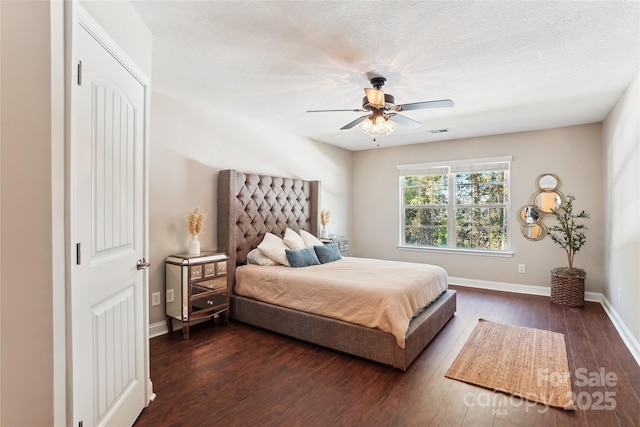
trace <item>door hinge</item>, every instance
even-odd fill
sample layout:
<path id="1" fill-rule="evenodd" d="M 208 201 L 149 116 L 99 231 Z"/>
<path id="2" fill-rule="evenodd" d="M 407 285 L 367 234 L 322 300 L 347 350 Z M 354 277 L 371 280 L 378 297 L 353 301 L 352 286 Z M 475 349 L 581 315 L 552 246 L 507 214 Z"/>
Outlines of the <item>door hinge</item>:
<path id="1" fill-rule="evenodd" d="M 77 78 L 77 82 L 78 86 L 81 86 L 82 84 L 82 61 L 78 61 Z"/>
<path id="2" fill-rule="evenodd" d="M 77 243 L 76 246 L 76 256 L 77 260 L 76 261 L 77 265 L 80 265 L 81 263 L 81 243 Z"/>

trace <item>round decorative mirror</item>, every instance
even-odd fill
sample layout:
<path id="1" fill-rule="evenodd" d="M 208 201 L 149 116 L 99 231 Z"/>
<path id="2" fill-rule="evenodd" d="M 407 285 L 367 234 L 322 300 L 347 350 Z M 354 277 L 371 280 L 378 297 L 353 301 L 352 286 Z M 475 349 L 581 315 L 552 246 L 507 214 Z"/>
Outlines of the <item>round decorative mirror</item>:
<path id="1" fill-rule="evenodd" d="M 537 206 L 533 205 L 527 205 L 522 207 L 519 211 L 518 218 L 522 224 L 535 224 L 539 222 L 541 218 L 542 214 L 541 210 Z"/>
<path id="2" fill-rule="evenodd" d="M 536 223 L 534 224 L 523 224 L 521 227 L 521 231 L 523 235 L 526 239 L 535 241 L 543 239 L 546 235 L 546 227 L 541 223 Z"/>
<path id="3" fill-rule="evenodd" d="M 564 201 L 564 195 L 558 190 L 549 191 L 547 190 L 539 190 L 538 192 L 534 193 L 531 204 L 539 208 L 542 213 L 546 214 L 550 214 L 553 209 L 557 209 L 563 205 Z"/>
<path id="4" fill-rule="evenodd" d="M 541 174 L 536 180 L 537 185 L 540 190 L 547 191 L 552 191 L 556 190 L 559 186 L 559 179 L 556 175 L 552 174 Z"/>

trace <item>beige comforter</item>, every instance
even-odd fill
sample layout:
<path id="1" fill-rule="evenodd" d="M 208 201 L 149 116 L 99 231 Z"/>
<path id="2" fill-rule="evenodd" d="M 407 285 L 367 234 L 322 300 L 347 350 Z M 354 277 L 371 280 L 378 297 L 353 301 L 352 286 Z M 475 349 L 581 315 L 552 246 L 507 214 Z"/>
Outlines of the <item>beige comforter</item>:
<path id="1" fill-rule="evenodd" d="M 405 337 L 411 319 L 447 289 L 447 272 L 440 267 L 432 265 L 361 258 L 347 257 L 327 264 L 298 268 L 279 266 L 268 266 L 246 265 L 237 268 L 235 293 L 270 303 L 378 329 L 393 334 L 402 349 L 405 345 Z"/>

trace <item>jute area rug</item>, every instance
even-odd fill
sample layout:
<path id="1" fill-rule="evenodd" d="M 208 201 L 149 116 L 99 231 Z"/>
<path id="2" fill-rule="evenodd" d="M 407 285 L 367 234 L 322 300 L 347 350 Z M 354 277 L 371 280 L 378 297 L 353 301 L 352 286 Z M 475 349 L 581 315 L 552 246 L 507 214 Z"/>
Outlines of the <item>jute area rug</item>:
<path id="1" fill-rule="evenodd" d="M 446 377 L 517 396 L 546 405 L 566 409 L 575 409 L 572 397 L 572 392 L 564 336 L 558 333 L 537 329 L 501 324 L 480 319 L 461 351 L 445 375 Z"/>

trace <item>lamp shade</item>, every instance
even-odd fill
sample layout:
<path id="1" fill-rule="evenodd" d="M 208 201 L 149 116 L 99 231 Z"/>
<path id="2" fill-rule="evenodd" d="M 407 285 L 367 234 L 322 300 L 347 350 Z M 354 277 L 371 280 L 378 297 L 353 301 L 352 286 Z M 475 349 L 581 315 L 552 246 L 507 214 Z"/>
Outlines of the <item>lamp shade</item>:
<path id="1" fill-rule="evenodd" d="M 369 88 L 364 88 L 366 95 L 369 104 L 378 108 L 384 107 L 385 103 L 385 95 L 383 91 L 375 89 Z"/>

